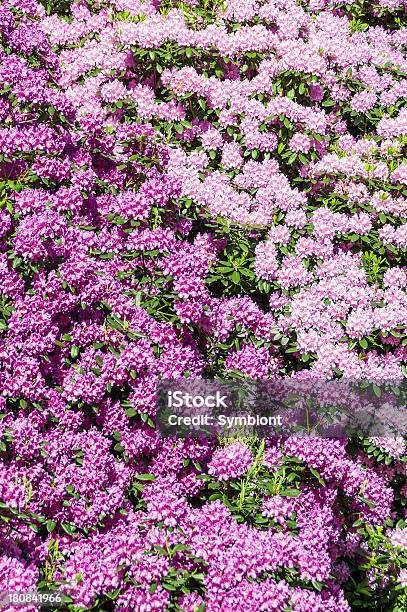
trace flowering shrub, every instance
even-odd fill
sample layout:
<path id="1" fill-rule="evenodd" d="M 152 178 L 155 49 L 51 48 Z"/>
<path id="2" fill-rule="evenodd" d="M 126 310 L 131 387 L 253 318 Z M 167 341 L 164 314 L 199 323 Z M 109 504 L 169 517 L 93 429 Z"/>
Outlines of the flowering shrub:
<path id="1" fill-rule="evenodd" d="M 0 7 L 0 364 L 2 369 L 0 408 L 0 590 L 60 589 L 71 610 L 243 610 L 344 611 L 354 609 L 406 609 L 405 442 L 401 439 L 324 440 L 301 438 L 203 441 L 163 439 L 155 431 L 156 387 L 159 378 L 214 377 L 262 379 L 277 376 L 305 380 L 344 378 L 382 383 L 406 378 L 407 269 L 404 262 L 407 243 L 407 163 L 402 151 L 407 141 L 405 30 L 402 25 L 407 0 L 302 1 L 224 0 L 101 0 L 92 4 L 4 0 Z"/>

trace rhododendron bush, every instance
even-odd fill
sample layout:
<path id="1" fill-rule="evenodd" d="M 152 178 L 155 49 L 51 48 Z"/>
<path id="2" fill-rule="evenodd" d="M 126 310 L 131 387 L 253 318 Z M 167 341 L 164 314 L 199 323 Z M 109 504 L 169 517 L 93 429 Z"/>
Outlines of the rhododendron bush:
<path id="1" fill-rule="evenodd" d="M 406 378 L 407 270 L 407 161 L 402 152 L 407 141 L 406 0 L 224 0 L 101 0 L 91 4 L 27 0 L 3 0 L 0 5 L 0 506 L 0 591 L 58 590 L 68 610 L 294 611 L 405 610 L 407 605 L 406 455 L 404 438 L 323 439 L 292 436 L 261 440 L 256 437 L 197 440 L 161 437 L 156 428 L 157 383 L 160 379 L 205 378 L 332 380 L 341 378 L 372 383 L 376 395 L 388 381 L 399 383 Z"/>

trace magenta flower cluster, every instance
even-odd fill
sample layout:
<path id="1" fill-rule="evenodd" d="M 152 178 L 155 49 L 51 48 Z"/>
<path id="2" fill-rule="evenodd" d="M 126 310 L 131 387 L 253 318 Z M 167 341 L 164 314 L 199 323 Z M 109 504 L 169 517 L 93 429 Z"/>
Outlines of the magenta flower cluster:
<path id="1" fill-rule="evenodd" d="M 402 24 L 407 0 L 342 1 L 252 0 L 112 0 L 39 3 L 35 0 L 3 0 L 0 13 L 0 591 L 59 590 L 71 610 L 222 612 L 272 610 L 343 612 L 362 606 L 401 610 L 406 577 L 405 440 L 379 437 L 351 441 L 296 437 L 270 439 L 206 440 L 162 438 L 156 430 L 157 383 L 160 379 L 243 378 L 249 379 L 290 378 L 306 382 L 345 378 L 379 385 L 407 378 L 407 196 L 406 29 Z"/>

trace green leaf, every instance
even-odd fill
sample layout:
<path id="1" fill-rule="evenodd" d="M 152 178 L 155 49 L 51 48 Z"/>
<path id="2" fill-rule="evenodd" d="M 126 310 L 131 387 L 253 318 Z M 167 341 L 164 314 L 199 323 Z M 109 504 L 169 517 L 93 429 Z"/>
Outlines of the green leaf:
<path id="1" fill-rule="evenodd" d="M 359 499 L 363 502 L 367 504 L 369 508 L 374 508 L 376 504 L 371 500 L 366 498 L 361 495 L 359 495 L 358 498 Z"/>
<path id="2" fill-rule="evenodd" d="M 73 525 L 66 523 L 62 523 L 61 526 L 64 531 L 69 535 L 73 535 L 75 533 L 76 529 Z"/>
<path id="3" fill-rule="evenodd" d="M 310 471 L 313 475 L 324 488 L 326 485 L 326 484 L 322 477 L 317 470 L 311 467 L 310 466 Z"/>
<path id="4" fill-rule="evenodd" d="M 208 501 L 212 501 L 222 499 L 223 495 L 219 492 L 212 494 L 208 499 Z"/>
<path id="5" fill-rule="evenodd" d="M 234 271 L 231 276 L 232 281 L 236 284 L 238 284 L 240 281 L 241 276 L 239 272 L 240 271 L 235 270 Z"/>
<path id="6" fill-rule="evenodd" d="M 177 543 L 172 549 L 172 554 L 174 554 L 177 552 L 186 551 L 184 550 L 189 550 L 189 547 L 180 543 Z"/>
<path id="7" fill-rule="evenodd" d="M 378 385 L 373 385 L 373 391 L 374 393 L 377 397 L 381 397 L 381 391 L 380 387 L 376 386 Z"/>
<path id="8" fill-rule="evenodd" d="M 285 490 L 281 490 L 280 493 L 283 496 L 294 497 L 298 497 L 301 493 L 301 491 L 297 489 L 283 489 Z"/>

